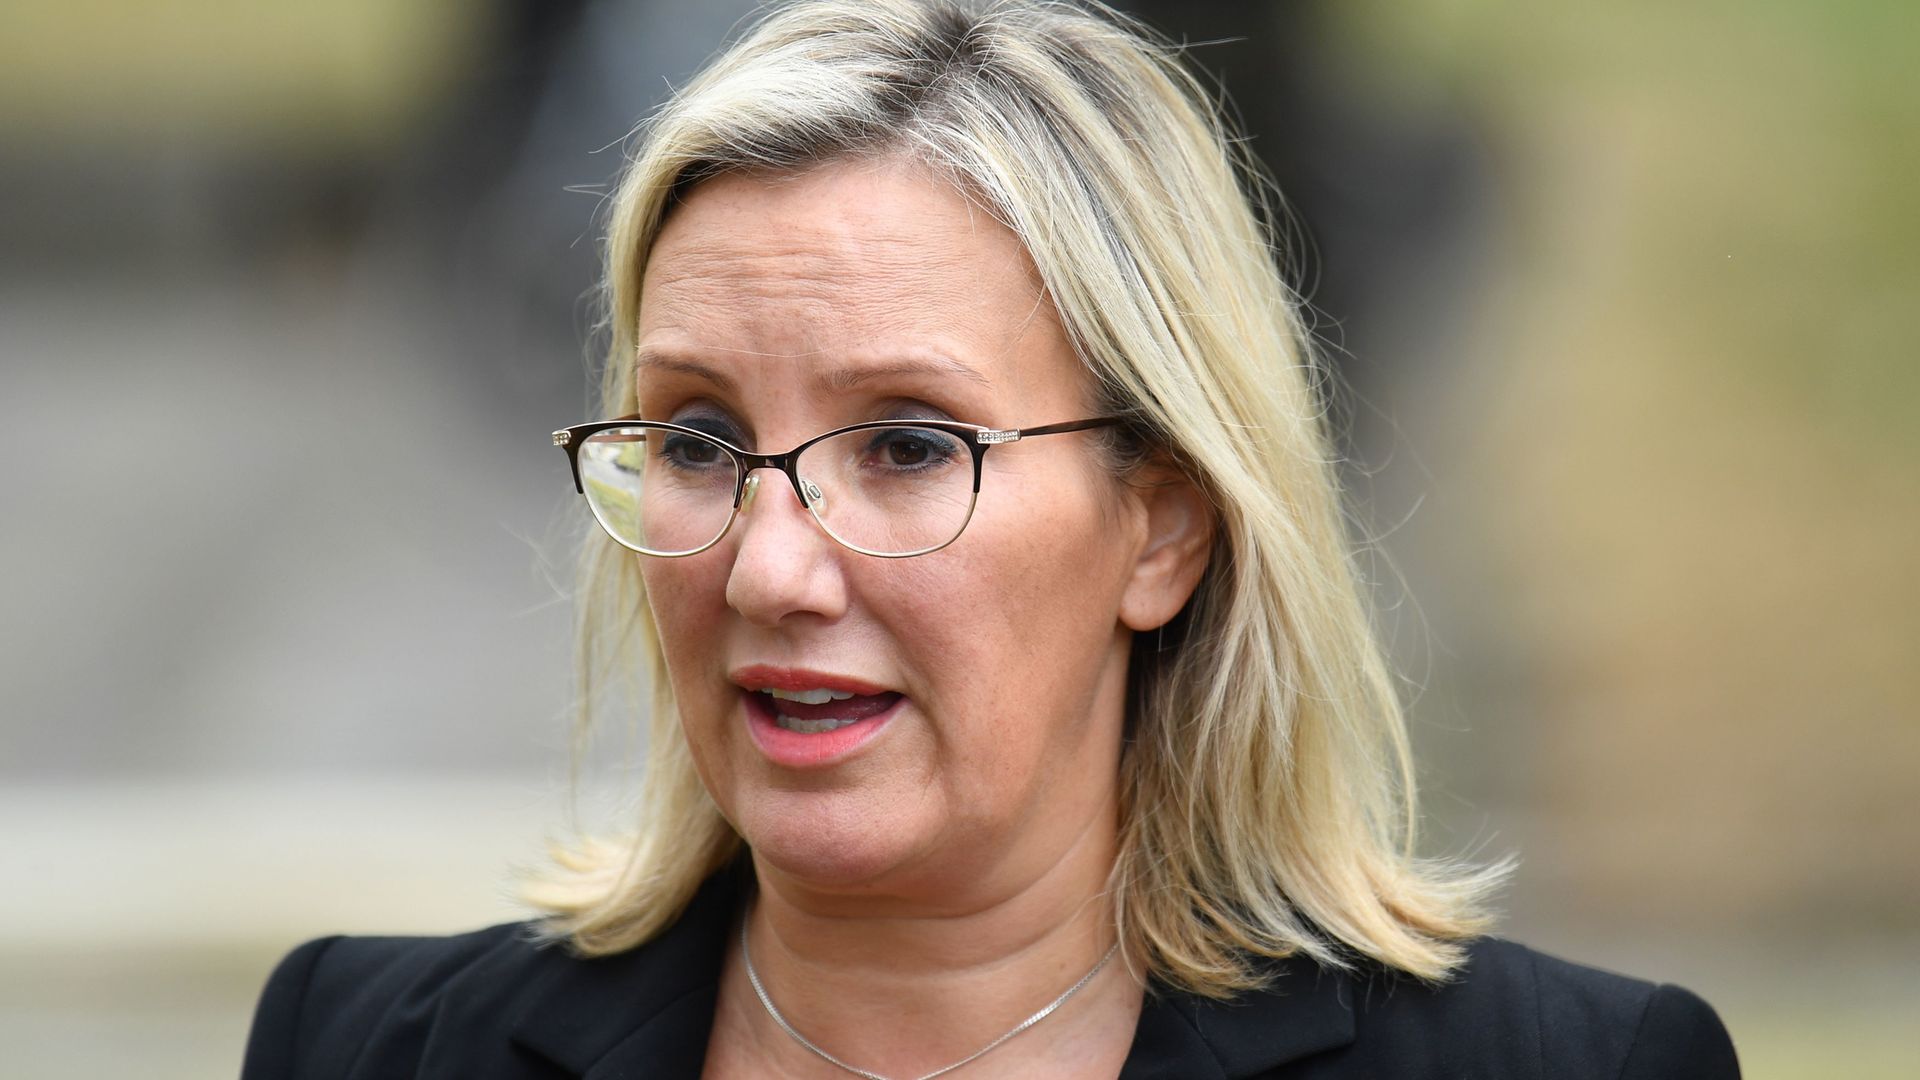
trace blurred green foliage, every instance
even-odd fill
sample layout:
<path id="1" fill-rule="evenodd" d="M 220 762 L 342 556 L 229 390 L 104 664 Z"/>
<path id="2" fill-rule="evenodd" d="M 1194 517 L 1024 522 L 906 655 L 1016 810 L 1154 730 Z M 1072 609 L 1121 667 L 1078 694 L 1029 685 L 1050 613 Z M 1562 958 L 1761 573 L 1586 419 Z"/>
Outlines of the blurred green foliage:
<path id="1" fill-rule="evenodd" d="M 1816 417 L 1870 453 L 1920 454 L 1920 303 L 1920 204 L 1912 180 L 1920 171 L 1920 82 L 1914 74 L 1920 5 L 1891 0 L 1720 2 L 1693 4 L 1532 5 L 1486 0 L 1390 4 L 1364 0 L 1326 7 L 1364 72 L 1355 89 L 1410 98 L 1437 90 L 1463 100 L 1487 123 L 1494 148 L 1525 175 L 1536 170 L 1528 154 L 1589 156 L 1617 187 L 1585 193 L 1597 202 L 1583 206 L 1548 190 L 1520 194 L 1546 212 L 1603 214 L 1626 229 L 1606 245 L 1631 269 L 1615 316 L 1638 332 L 1672 335 L 1679 357 L 1727 381 L 1762 382 L 1792 410 Z"/>
<path id="2" fill-rule="evenodd" d="M 274 142 L 354 143 L 398 137 L 455 78 L 492 26 L 493 6 L 474 0 L 329 0 L 325 3 L 233 3 L 220 0 L 13 0 L 0 7 L 0 131 L 56 143 L 155 133 Z"/>

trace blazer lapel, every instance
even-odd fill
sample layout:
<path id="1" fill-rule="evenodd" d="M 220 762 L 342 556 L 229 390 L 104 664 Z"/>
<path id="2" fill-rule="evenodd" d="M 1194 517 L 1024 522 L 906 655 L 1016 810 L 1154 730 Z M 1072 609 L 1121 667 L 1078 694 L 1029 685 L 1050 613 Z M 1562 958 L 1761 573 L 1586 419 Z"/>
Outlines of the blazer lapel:
<path id="1" fill-rule="evenodd" d="M 717 998 L 718 978 L 741 893 L 740 875 L 723 870 L 703 885 L 680 919 L 658 938 L 625 954 L 561 964 L 528 994 L 534 1001 L 513 1026 L 511 1038 L 517 1044 L 573 1074 L 595 1080 L 619 1077 L 697 1078 L 702 1068 Z"/>

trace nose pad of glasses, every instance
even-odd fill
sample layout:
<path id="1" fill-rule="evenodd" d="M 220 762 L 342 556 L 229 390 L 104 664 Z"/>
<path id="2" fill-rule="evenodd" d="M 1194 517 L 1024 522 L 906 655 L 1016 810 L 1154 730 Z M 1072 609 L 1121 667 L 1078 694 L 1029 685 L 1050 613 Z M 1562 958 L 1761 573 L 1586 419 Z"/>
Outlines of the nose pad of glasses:
<path id="1" fill-rule="evenodd" d="M 822 508 L 825 497 L 824 493 L 812 480 L 802 477 L 800 481 L 800 486 L 808 507 L 817 512 Z"/>
<path id="2" fill-rule="evenodd" d="M 758 489 L 760 478 L 756 475 L 751 475 L 746 478 L 740 503 L 740 512 L 745 512 L 750 509 Z"/>

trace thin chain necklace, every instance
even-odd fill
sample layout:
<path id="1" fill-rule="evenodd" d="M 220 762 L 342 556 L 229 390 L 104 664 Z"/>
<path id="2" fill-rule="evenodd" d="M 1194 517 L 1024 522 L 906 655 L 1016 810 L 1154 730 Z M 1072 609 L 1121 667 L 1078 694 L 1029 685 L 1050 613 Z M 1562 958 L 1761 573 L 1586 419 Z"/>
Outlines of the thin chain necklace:
<path id="1" fill-rule="evenodd" d="M 915 1080 L 930 1080 L 954 1071 L 974 1061 L 1045 1019 L 1091 982 L 1113 958 L 1120 946 L 1117 940 L 1089 972 L 1057 998 L 977 1051 L 958 1061 L 920 1076 Z M 839 1059 L 805 1037 L 790 1024 L 774 1004 L 760 979 L 751 959 L 747 930 L 747 920 L 743 919 L 740 941 L 745 969 L 753 990 L 769 1015 L 786 1034 L 810 1052 L 844 1071 L 871 1080 L 888 1080 L 886 1076 L 851 1065 Z"/>

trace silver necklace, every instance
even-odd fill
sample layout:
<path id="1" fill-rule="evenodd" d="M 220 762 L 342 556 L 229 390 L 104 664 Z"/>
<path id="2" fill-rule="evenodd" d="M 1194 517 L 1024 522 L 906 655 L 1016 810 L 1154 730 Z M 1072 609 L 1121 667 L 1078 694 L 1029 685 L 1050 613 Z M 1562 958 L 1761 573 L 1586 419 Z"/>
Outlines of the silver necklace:
<path id="1" fill-rule="evenodd" d="M 743 917 L 740 941 L 744 966 L 752 988 L 768 1014 L 785 1033 L 810 1052 L 846 1072 L 871 1080 L 889 1080 L 884 1076 L 846 1063 L 806 1038 L 790 1024 L 774 1004 L 761 981 L 753 964 L 748 943 L 747 922 Z M 929 1080 L 957 1070 L 993 1050 L 1046 1018 L 1092 981 L 1114 957 L 1119 947 L 1117 940 L 1089 972 L 1057 998 L 977 1051 L 958 1061 L 920 1076 L 915 1080 Z"/>

